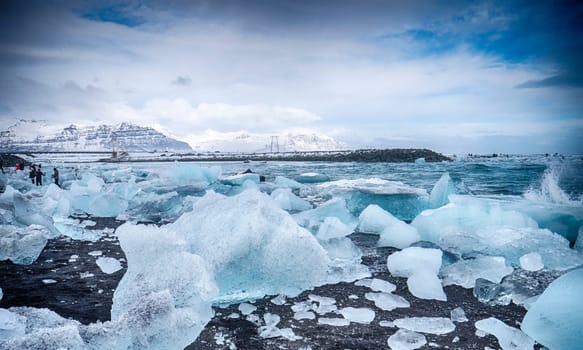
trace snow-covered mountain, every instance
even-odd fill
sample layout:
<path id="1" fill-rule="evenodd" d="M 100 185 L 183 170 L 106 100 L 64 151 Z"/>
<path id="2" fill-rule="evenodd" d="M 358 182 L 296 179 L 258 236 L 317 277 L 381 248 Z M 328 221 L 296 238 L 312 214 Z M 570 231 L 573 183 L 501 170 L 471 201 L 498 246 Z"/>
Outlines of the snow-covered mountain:
<path id="1" fill-rule="evenodd" d="M 176 152 L 188 152 L 193 151 L 188 144 L 166 136 L 152 128 L 140 126 L 128 123 L 122 123 L 115 125 L 106 125 L 79 127 L 72 124 L 58 131 L 46 122 L 33 120 L 21 120 L 0 132 L 0 147 L 3 152 L 49 152 L 60 151 L 64 152 L 77 151 L 112 151 L 115 146 L 119 151 L 136 152 L 165 151 Z"/>
<path id="2" fill-rule="evenodd" d="M 190 143 L 196 151 L 244 152 L 247 153 L 255 152 L 259 153 L 266 152 L 290 152 L 347 150 L 352 148 L 347 144 L 326 135 L 314 133 L 299 133 L 297 134 L 287 133 L 279 135 L 261 134 L 255 134 L 242 131 L 240 132 L 226 133 L 208 132 Z"/>

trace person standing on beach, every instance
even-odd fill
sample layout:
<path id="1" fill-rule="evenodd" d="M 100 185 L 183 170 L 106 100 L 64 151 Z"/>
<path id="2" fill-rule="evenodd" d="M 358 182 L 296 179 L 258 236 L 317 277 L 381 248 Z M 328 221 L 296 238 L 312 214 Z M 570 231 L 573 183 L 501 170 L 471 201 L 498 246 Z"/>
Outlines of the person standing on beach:
<path id="1" fill-rule="evenodd" d="M 3 175 L 5 172 L 3 166 L 3 159 L 4 158 L 0 157 L 0 169 Z"/>
<path id="2" fill-rule="evenodd" d="M 36 171 L 36 185 L 38 186 L 42 186 L 42 176 L 46 175 L 42 172 L 41 167 L 41 163 L 40 165 L 39 163 L 38 168 Z"/>
<path id="3" fill-rule="evenodd" d="M 62 187 L 59 184 L 59 173 L 56 167 L 53 170 L 53 174 L 52 176 L 54 180 L 54 182 L 57 186 Z"/>
<path id="4" fill-rule="evenodd" d="M 29 168 L 30 172 L 29 173 L 29 178 L 30 178 L 32 183 L 35 184 L 36 170 L 36 168 L 34 164 L 31 164 Z"/>

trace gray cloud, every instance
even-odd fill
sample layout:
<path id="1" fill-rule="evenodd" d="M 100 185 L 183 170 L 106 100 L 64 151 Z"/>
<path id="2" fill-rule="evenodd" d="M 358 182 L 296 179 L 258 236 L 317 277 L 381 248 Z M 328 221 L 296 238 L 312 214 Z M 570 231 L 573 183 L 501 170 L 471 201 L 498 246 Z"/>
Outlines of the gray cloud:
<path id="1" fill-rule="evenodd" d="M 192 80 L 190 77 L 186 76 L 179 76 L 171 83 L 174 85 L 184 86 L 188 86 L 192 84 Z"/>

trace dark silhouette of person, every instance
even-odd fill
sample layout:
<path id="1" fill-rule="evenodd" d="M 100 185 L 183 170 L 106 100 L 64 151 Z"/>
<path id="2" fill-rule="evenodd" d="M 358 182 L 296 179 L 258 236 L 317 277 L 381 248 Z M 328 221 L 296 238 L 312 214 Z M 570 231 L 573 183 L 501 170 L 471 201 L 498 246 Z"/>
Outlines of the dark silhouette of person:
<path id="1" fill-rule="evenodd" d="M 35 184 L 36 172 L 37 174 L 36 166 L 33 164 L 31 164 L 29 168 L 29 178 L 30 178 L 32 183 Z"/>
<path id="2" fill-rule="evenodd" d="M 38 186 L 42 186 L 42 176 L 46 175 L 42 172 L 41 167 L 41 163 L 40 165 L 39 163 L 38 168 L 36 171 L 36 185 Z"/>
<path id="3" fill-rule="evenodd" d="M 53 174 L 52 176 L 54 180 L 54 182 L 57 186 L 61 187 L 59 183 L 59 173 L 56 167 L 53 170 Z"/>
<path id="4" fill-rule="evenodd" d="M 3 175 L 5 172 L 3 166 L 4 165 L 3 161 L 4 162 L 2 157 L 0 157 L 0 169 Z"/>

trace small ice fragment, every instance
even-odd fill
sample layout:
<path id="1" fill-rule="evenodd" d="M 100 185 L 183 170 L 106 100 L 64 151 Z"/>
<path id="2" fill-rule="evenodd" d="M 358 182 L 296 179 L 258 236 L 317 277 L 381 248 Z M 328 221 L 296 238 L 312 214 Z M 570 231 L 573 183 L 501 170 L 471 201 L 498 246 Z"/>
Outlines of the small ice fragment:
<path id="1" fill-rule="evenodd" d="M 395 333 L 388 338 L 388 344 L 391 350 L 412 350 L 417 349 L 423 346 L 427 343 L 425 336 L 421 334 L 411 331 L 404 329 L 400 329 Z"/>
<path id="2" fill-rule="evenodd" d="M 101 256 L 103 254 L 102 251 L 98 250 L 97 251 L 93 251 L 88 253 L 89 255 L 97 257 L 95 256 Z"/>
<path id="3" fill-rule="evenodd" d="M 319 318 L 318 320 L 318 324 L 328 325 L 333 326 L 348 326 L 351 322 L 343 318 Z"/>
<path id="4" fill-rule="evenodd" d="M 461 307 L 457 307 L 451 311 L 451 320 L 454 322 L 467 322 L 468 320 L 464 311 Z"/>
<path id="5" fill-rule="evenodd" d="M 57 283 L 57 281 L 53 279 L 44 279 L 41 281 L 45 284 L 52 284 Z"/>
<path id="6" fill-rule="evenodd" d="M 85 220 L 81 222 L 79 226 L 84 227 L 91 227 L 96 225 L 97 223 L 95 221 L 89 220 Z"/>
<path id="7" fill-rule="evenodd" d="M 348 296 L 349 299 L 354 300 L 358 299 L 360 298 L 356 295 L 352 294 Z"/>
<path id="8" fill-rule="evenodd" d="M 80 278 L 82 279 L 87 278 L 94 277 L 94 274 L 90 272 L 83 272 L 85 273 L 80 273 Z"/>
<path id="9" fill-rule="evenodd" d="M 311 293 L 308 297 L 311 301 L 316 302 L 317 302 L 321 305 L 331 305 L 336 304 L 336 300 L 333 298 L 320 296 L 312 294 Z"/>
<path id="10" fill-rule="evenodd" d="M 271 302 L 276 305 L 284 305 L 286 302 L 286 296 L 282 294 L 279 295 L 275 297 L 276 298 L 271 299 Z"/>
<path id="11" fill-rule="evenodd" d="M 117 259 L 109 257 L 99 257 L 96 262 L 96 264 L 100 267 L 101 271 L 107 274 L 111 274 L 116 272 L 122 269 L 122 267 L 120 263 Z"/>
<path id="12" fill-rule="evenodd" d="M 381 309 L 386 311 L 390 311 L 396 308 L 406 308 L 410 306 L 409 302 L 407 300 L 400 296 L 389 293 L 366 293 L 365 298 L 374 302 L 377 307 Z"/>
<path id="13" fill-rule="evenodd" d="M 224 345 L 225 337 L 222 333 L 219 332 L 215 334 L 214 337 L 215 340 L 217 345 Z"/>
<path id="14" fill-rule="evenodd" d="M 366 308 L 358 308 L 348 307 L 339 310 L 340 314 L 346 319 L 352 322 L 364 324 L 368 324 L 373 321 L 375 317 L 375 313 L 373 310 Z"/>
<path id="15" fill-rule="evenodd" d="M 315 315 L 313 312 L 309 311 L 302 311 L 294 313 L 294 319 L 298 320 L 307 319 L 315 319 Z"/>
<path id="16" fill-rule="evenodd" d="M 388 321 L 384 320 L 379 322 L 379 326 L 383 327 L 394 328 L 395 326 L 393 322 L 392 321 Z"/>
<path id="17" fill-rule="evenodd" d="M 408 288 L 412 295 L 422 299 L 431 299 L 443 301 L 447 301 L 447 297 L 442 287 L 441 281 L 434 272 L 430 271 L 422 270 L 418 271 L 408 278 L 407 283 Z"/>
<path id="18" fill-rule="evenodd" d="M 544 266 L 541 255 L 539 253 L 533 252 L 534 253 L 529 253 L 524 255 L 520 257 L 519 261 L 521 266 L 524 270 L 531 271 L 536 271 L 541 270 Z"/>
<path id="19" fill-rule="evenodd" d="M 240 312 L 244 315 L 248 315 L 252 313 L 256 310 L 257 310 L 257 307 L 251 304 L 247 303 L 241 303 L 238 308 Z"/>
<path id="20" fill-rule="evenodd" d="M 439 335 L 449 333 L 455 330 L 455 325 L 449 318 L 437 317 L 411 317 L 409 318 L 403 318 L 394 320 L 395 325 L 396 325 L 400 328 L 404 328 L 412 331 L 433 334 Z"/>
<path id="21" fill-rule="evenodd" d="M 297 312 L 308 311 L 312 309 L 312 303 L 311 303 L 307 301 L 303 301 L 301 302 L 295 303 L 295 304 L 291 306 L 292 311 Z"/>
<path id="22" fill-rule="evenodd" d="M 229 314 L 226 318 L 231 319 L 239 319 L 240 317 L 241 316 L 237 313 L 233 313 Z"/>
<path id="23" fill-rule="evenodd" d="M 475 324 L 476 329 L 483 331 L 496 337 L 502 349 L 516 349 L 520 350 L 533 349 L 534 345 L 534 340 L 518 329 L 509 326 L 495 318 L 491 317 L 487 319 L 477 321 Z"/>
<path id="24" fill-rule="evenodd" d="M 396 286 L 393 284 L 387 281 L 381 279 L 375 278 L 373 278 L 371 284 L 370 288 L 374 291 L 381 292 L 390 293 L 396 290 Z"/>

